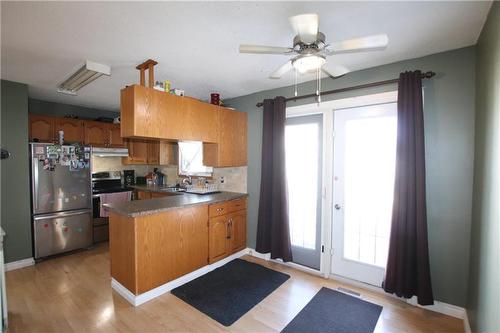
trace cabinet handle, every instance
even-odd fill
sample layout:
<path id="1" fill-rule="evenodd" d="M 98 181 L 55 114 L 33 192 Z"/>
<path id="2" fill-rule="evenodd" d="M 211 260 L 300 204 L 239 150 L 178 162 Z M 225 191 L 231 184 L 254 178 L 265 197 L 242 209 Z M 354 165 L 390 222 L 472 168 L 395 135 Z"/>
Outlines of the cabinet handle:
<path id="1" fill-rule="evenodd" d="M 227 238 L 230 239 L 232 238 L 232 221 L 233 223 L 232 219 L 229 219 L 228 228 L 228 232 L 229 234 Z"/>
<path id="2" fill-rule="evenodd" d="M 229 219 L 229 221 L 227 225 L 227 228 L 226 239 L 231 239 L 231 232 L 233 220 L 231 219 Z"/>
<path id="3" fill-rule="evenodd" d="M 217 208 L 216 211 L 218 212 L 222 212 L 223 210 L 223 208 Z"/>

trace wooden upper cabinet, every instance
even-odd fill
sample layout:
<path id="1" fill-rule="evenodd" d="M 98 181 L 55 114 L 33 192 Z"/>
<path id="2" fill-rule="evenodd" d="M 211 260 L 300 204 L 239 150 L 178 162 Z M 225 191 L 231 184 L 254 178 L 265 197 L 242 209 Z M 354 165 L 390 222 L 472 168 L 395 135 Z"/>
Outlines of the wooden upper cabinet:
<path id="1" fill-rule="evenodd" d="M 183 140 L 189 141 L 218 142 L 218 119 L 220 107 L 212 104 L 202 102 L 193 98 L 185 97 L 184 107 L 184 112 L 182 116 L 183 125 L 181 129 L 182 131 L 181 136 Z"/>
<path id="2" fill-rule="evenodd" d="M 58 131 L 64 131 L 64 141 L 67 143 L 84 143 L 84 122 L 78 119 L 64 118 L 55 118 L 55 137 L 58 138 Z"/>
<path id="3" fill-rule="evenodd" d="M 66 143 L 83 143 L 87 145 L 102 147 L 124 147 L 125 145 L 120 132 L 120 124 L 113 124 L 104 122 L 58 117 L 44 116 L 29 114 L 29 140 L 32 141 L 36 139 L 40 142 L 58 142 L 58 131 L 64 131 L 64 139 Z"/>
<path id="4" fill-rule="evenodd" d="M 163 141 L 159 142 L 159 165 L 178 165 L 178 144 L 169 142 L 168 142 Z"/>
<path id="5" fill-rule="evenodd" d="M 121 90 L 121 131 L 122 137 L 135 138 L 146 138 L 170 140 L 192 140 L 216 143 L 218 136 L 218 116 L 217 107 L 188 97 L 182 97 L 138 85 L 133 85 Z"/>
<path id="6" fill-rule="evenodd" d="M 160 160 L 159 151 L 159 142 L 153 142 L 148 142 L 147 145 L 147 164 L 154 165 L 159 165 Z"/>
<path id="7" fill-rule="evenodd" d="M 103 147 L 109 145 L 109 124 L 107 123 L 95 121 L 84 121 L 84 128 L 85 144 L 94 146 Z"/>
<path id="8" fill-rule="evenodd" d="M 40 142 L 46 142 L 48 143 L 55 142 L 56 139 L 55 134 L 55 117 L 43 116 L 31 114 L 29 116 L 29 141 L 37 140 Z"/>
<path id="9" fill-rule="evenodd" d="M 122 164 L 147 164 L 148 158 L 148 143 L 143 140 L 136 140 L 130 139 L 126 141 L 126 146 L 129 152 L 129 157 L 122 157 Z"/>
<path id="10" fill-rule="evenodd" d="M 109 124 L 108 128 L 109 134 L 109 139 L 108 143 L 110 147 L 118 148 L 119 147 L 123 147 L 126 145 L 125 144 L 122 137 L 121 136 L 120 124 Z"/>
<path id="11" fill-rule="evenodd" d="M 247 165 L 247 113 L 224 108 L 219 108 L 219 118 L 218 143 L 214 144 L 208 143 L 204 144 L 204 152 L 203 157 L 205 165 L 217 167 L 228 167 L 243 166 Z"/>

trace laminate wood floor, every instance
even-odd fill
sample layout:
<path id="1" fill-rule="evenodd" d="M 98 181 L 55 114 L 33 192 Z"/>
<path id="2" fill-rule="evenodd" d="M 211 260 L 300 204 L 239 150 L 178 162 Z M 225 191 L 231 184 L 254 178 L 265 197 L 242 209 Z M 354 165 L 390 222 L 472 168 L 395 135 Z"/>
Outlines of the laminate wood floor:
<path id="1" fill-rule="evenodd" d="M 45 261 L 34 266 L 7 272 L 6 277 L 9 317 L 9 332 L 278 332 L 285 327 L 323 286 L 334 289 L 341 286 L 360 292 L 363 298 L 383 306 L 383 310 L 379 319 L 375 332 L 463 332 L 463 324 L 461 320 L 412 306 L 391 297 L 345 284 L 311 275 L 286 266 L 248 256 L 243 259 L 259 263 L 265 266 L 291 275 L 290 279 L 230 327 L 224 327 L 169 293 L 163 295 L 136 308 L 131 305 L 111 289 L 109 270 L 109 256 L 107 244 L 101 244 L 93 249 L 54 259 Z"/>

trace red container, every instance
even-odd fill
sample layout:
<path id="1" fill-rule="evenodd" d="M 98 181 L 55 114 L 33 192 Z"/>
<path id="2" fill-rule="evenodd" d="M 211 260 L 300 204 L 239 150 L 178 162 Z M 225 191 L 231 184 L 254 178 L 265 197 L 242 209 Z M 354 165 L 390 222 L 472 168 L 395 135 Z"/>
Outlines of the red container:
<path id="1" fill-rule="evenodd" d="M 210 103 L 215 105 L 219 105 L 220 103 L 220 95 L 217 93 L 211 93 L 210 95 L 211 99 Z"/>

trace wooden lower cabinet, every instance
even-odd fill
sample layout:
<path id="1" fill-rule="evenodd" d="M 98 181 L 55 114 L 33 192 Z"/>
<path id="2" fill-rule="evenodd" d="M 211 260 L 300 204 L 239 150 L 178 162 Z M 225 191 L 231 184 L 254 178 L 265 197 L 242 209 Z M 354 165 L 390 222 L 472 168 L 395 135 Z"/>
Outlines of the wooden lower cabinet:
<path id="1" fill-rule="evenodd" d="M 146 191 L 137 191 L 137 194 L 138 200 L 147 200 L 152 198 L 152 192 Z"/>
<path id="2" fill-rule="evenodd" d="M 192 207 L 176 209 L 161 213 L 144 216 L 130 217 L 110 212 L 110 247 L 111 277 L 136 295 L 141 294 L 207 265 L 208 251 L 208 205 L 201 205 Z"/>
<path id="3" fill-rule="evenodd" d="M 230 254 L 230 245 L 229 226 L 229 222 L 226 216 L 222 216 L 218 217 L 209 219 L 209 263 L 215 262 L 226 257 Z"/>
<path id="4" fill-rule="evenodd" d="M 243 210 L 235 213 L 230 214 L 229 219 L 230 217 L 230 225 L 231 247 L 231 254 L 243 250 L 246 246 L 246 219 L 247 211 Z"/>
<path id="5" fill-rule="evenodd" d="M 209 215 L 215 217 L 210 217 L 209 222 L 209 263 L 213 263 L 241 250 L 246 247 L 246 199 L 237 199 L 218 204 L 209 205 Z M 229 212 L 223 215 L 217 215 L 218 213 L 229 210 L 235 207 L 240 207 L 240 210 Z"/>

